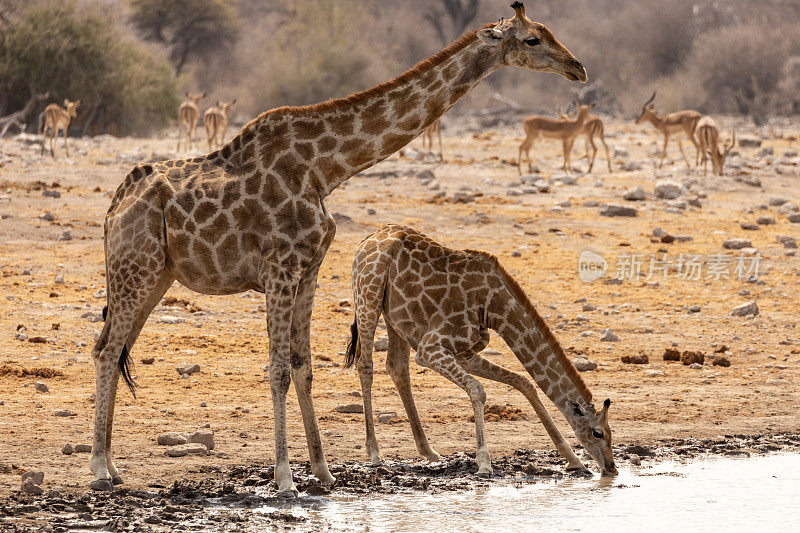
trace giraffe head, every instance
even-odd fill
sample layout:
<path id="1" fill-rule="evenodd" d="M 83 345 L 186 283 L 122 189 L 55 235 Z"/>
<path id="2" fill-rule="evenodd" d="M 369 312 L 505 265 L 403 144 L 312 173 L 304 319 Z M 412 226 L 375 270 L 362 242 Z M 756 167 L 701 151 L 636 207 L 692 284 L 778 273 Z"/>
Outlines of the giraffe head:
<path id="1" fill-rule="evenodd" d="M 236 98 L 229 102 L 217 101 L 217 106 L 221 109 L 224 114 L 226 118 L 230 117 L 231 107 L 236 104 L 237 100 Z"/>
<path id="2" fill-rule="evenodd" d="M 68 99 L 64 99 L 64 106 L 69 116 L 73 118 L 77 116 L 77 108 L 80 104 L 82 100 L 78 100 L 71 103 Z"/>
<path id="3" fill-rule="evenodd" d="M 493 47 L 497 47 L 503 56 L 502 63 L 531 70 L 558 74 L 572 81 L 587 82 L 587 76 L 585 68 L 553 35 L 543 24 L 528 19 L 522 2 L 516 1 L 510 6 L 517 12 L 512 19 L 502 19 L 495 25 L 478 31 L 477 35 L 480 40 Z"/>
<path id="4" fill-rule="evenodd" d="M 188 91 L 186 93 L 186 97 L 190 100 L 196 105 L 199 105 L 199 101 L 206 96 L 206 92 L 200 93 L 192 93 Z"/>
<path id="5" fill-rule="evenodd" d="M 608 409 L 611 403 L 610 399 L 606 399 L 603 404 L 603 409 L 597 413 L 594 405 L 585 403 L 582 405 L 576 402 L 571 403 L 566 415 L 578 438 L 587 451 L 601 468 L 603 475 L 616 475 L 617 471 L 614 460 L 611 439 L 612 435 L 608 422 Z"/>

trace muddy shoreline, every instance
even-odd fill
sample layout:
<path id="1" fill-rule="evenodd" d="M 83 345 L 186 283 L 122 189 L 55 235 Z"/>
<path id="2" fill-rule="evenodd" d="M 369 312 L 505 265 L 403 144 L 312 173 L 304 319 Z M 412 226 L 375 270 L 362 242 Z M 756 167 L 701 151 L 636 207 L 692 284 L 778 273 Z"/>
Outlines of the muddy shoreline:
<path id="1" fill-rule="evenodd" d="M 554 451 L 517 450 L 513 455 L 493 458 L 494 475 L 490 478 L 477 475 L 474 454 L 458 453 L 443 457 L 441 462 L 386 461 L 377 466 L 362 462 L 331 464 L 331 471 L 338 479 L 332 488 L 321 486 L 311 474 L 308 463 L 291 465 L 300 496 L 294 500 L 277 495 L 272 465 L 250 465 L 228 468 L 202 467 L 193 478 L 180 479 L 167 488 L 154 483 L 146 490 L 119 488 L 112 493 L 80 492 L 53 488 L 41 495 L 15 493 L 4 499 L 0 507 L 0 528 L 4 531 L 65 531 L 88 530 L 123 531 L 224 530 L 259 529 L 282 526 L 303 525 L 304 517 L 292 512 L 292 508 L 324 505 L 327 497 L 420 492 L 466 491 L 495 483 L 509 482 L 524 483 L 589 474 L 565 472 L 565 461 Z M 685 438 L 664 440 L 653 446 L 626 444 L 615 446 L 615 457 L 619 465 L 643 465 L 669 460 L 686 461 L 717 456 L 748 457 L 780 452 L 800 452 L 800 433 L 779 433 L 756 435 L 727 435 L 706 439 Z M 272 510 L 253 512 L 264 506 Z"/>

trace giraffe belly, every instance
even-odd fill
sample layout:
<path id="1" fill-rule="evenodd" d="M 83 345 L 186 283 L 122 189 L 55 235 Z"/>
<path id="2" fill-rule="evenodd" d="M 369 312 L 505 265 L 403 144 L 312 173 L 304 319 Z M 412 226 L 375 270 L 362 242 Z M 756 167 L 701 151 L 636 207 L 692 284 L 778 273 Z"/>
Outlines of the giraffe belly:
<path id="1" fill-rule="evenodd" d="M 176 260 L 170 256 L 168 263 L 168 267 L 177 280 L 189 289 L 206 294 L 215 294 L 219 295 L 232 294 L 253 290 L 260 292 L 264 292 L 262 284 L 255 268 L 248 267 L 248 263 L 253 264 L 253 261 L 248 261 L 244 258 L 239 258 L 238 264 L 234 267 L 226 270 L 221 269 L 218 264 L 210 264 L 206 262 L 189 260 Z"/>

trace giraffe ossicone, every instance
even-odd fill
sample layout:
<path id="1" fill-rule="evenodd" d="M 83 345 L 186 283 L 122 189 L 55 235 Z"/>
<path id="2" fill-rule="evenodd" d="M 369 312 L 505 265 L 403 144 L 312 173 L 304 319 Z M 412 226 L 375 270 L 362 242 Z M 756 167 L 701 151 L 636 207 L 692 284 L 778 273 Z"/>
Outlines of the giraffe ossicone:
<path id="1" fill-rule="evenodd" d="M 561 75 L 571 80 L 586 81 L 586 70 L 543 24 L 531 21 L 517 9 L 516 16 L 465 34 L 451 45 L 392 80 L 351 96 L 310 106 L 277 108 L 261 114 L 221 148 L 204 156 L 137 166 L 128 174 L 114 196 L 105 221 L 105 241 L 108 318 L 93 351 L 97 389 L 91 469 L 94 474 L 93 489 L 110 490 L 119 478 L 110 453 L 114 403 L 120 372 L 129 384 L 128 355 L 150 312 L 175 280 L 203 294 L 231 294 L 253 289 L 265 294 L 269 343 L 269 380 L 273 406 L 275 446 L 275 480 L 280 492 L 296 492 L 289 467 L 286 434 L 286 393 L 293 380 L 303 419 L 312 472 L 324 483 L 333 483 L 323 452 L 311 395 L 310 321 L 318 271 L 335 233 L 335 224 L 323 201 L 343 181 L 391 155 L 410 142 L 491 72 L 508 65 Z"/>
<path id="2" fill-rule="evenodd" d="M 518 284 L 493 255 L 481 251 L 449 249 L 413 229 L 396 225 L 388 225 L 364 239 L 355 251 L 352 268 L 352 278 L 356 319 L 352 326 L 345 366 L 357 365 L 362 388 L 366 431 L 366 448 L 373 462 L 381 461 L 373 423 L 371 390 L 373 369 L 372 357 L 373 339 L 379 318 L 383 315 L 388 335 L 387 369 L 401 396 L 419 453 L 432 460 L 439 458 L 426 439 L 411 393 L 409 378 L 409 356 L 411 347 L 415 350 L 417 362 L 438 372 L 468 393 L 474 410 L 479 473 L 492 473 L 489 454 L 486 444 L 483 415 L 486 395 L 476 376 L 505 383 L 521 392 L 531 404 L 557 449 L 568 462 L 567 469 L 585 469 L 538 398 L 535 387 L 523 376 L 491 362 L 479 354 L 489 343 L 489 329 L 500 335 L 536 383 L 567 419 L 581 443 L 595 460 L 604 474 L 616 474 L 607 415 L 610 400 L 606 400 L 600 413 L 595 411 L 591 393 L 553 334 Z"/>

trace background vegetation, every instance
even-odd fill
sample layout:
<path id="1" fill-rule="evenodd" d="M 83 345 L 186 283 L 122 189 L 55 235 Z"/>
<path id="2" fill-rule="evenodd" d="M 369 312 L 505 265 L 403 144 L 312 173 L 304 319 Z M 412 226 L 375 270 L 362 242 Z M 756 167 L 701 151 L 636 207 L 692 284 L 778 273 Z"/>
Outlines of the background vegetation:
<path id="1" fill-rule="evenodd" d="M 238 115 L 245 119 L 273 106 L 312 103 L 366 88 L 397 74 L 431 54 L 465 30 L 512 14 L 505 0 L 169 0 L 0 0 L 0 116 L 21 108 L 32 91 L 50 91 L 52 101 L 81 98 L 83 102 L 77 122 L 82 131 L 145 135 L 170 124 L 185 89 L 209 92 L 204 107 L 220 99 L 239 98 Z M 800 1 L 788 0 L 537 0 L 528 3 L 529 17 L 547 24 L 586 66 L 592 84 L 580 87 L 555 76 L 540 76 L 508 68 L 495 74 L 454 109 L 455 114 L 496 104 L 498 94 L 532 111 L 551 111 L 557 106 L 566 106 L 580 88 L 584 99 L 600 98 L 601 110 L 632 116 L 654 89 L 658 89 L 657 108 L 664 110 L 692 107 L 707 113 L 747 114 L 758 124 L 773 115 L 800 113 Z"/>

